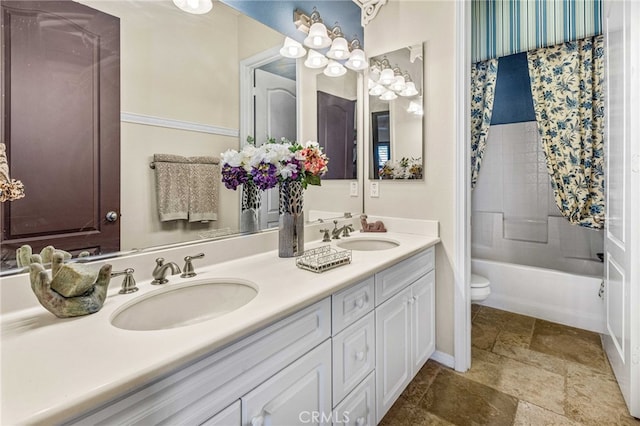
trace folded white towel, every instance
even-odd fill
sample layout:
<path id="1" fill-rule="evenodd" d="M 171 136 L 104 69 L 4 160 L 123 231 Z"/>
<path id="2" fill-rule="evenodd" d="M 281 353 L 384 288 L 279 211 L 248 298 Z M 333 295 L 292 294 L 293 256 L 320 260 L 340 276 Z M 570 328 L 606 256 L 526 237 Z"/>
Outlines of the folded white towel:
<path id="1" fill-rule="evenodd" d="M 188 159 L 179 155 L 161 154 L 154 154 L 154 158 L 156 179 L 156 186 L 158 213 L 161 221 L 182 220 L 188 219 L 190 165 Z"/>
<path id="2" fill-rule="evenodd" d="M 200 157 L 190 157 L 189 172 L 189 222 L 204 222 L 213 220 L 217 220 L 219 184 L 221 179 L 220 172 L 219 158 L 202 156 Z"/>

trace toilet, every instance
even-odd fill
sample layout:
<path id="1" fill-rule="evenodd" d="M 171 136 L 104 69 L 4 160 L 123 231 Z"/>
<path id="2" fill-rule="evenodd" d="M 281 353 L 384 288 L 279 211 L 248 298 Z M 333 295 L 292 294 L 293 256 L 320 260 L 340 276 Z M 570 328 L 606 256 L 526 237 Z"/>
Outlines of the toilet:
<path id="1" fill-rule="evenodd" d="M 471 303 L 477 303 L 483 301 L 489 296 L 491 292 L 490 287 L 490 282 L 486 277 L 475 274 L 471 274 Z"/>

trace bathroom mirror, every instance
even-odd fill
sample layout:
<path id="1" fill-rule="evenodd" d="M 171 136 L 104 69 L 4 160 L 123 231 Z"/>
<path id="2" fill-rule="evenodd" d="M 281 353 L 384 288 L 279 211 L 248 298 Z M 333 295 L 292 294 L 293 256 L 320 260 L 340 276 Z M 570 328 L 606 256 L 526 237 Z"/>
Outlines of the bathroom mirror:
<path id="1" fill-rule="evenodd" d="M 216 156 L 230 148 L 238 149 L 247 136 L 240 134 L 239 63 L 245 59 L 282 44 L 283 35 L 222 3 L 215 2 L 213 11 L 205 15 L 190 15 L 178 10 L 170 0 L 81 0 L 77 2 L 120 18 L 121 33 L 121 148 L 120 247 L 124 252 L 236 234 L 239 230 L 240 192 L 219 187 L 218 220 L 210 223 L 190 223 L 183 221 L 160 222 L 156 208 L 155 173 L 149 166 L 155 152 L 191 156 L 207 155 Z M 342 195 L 332 195 L 332 210 L 353 211 L 353 199 L 345 189 Z M 2 246 L 2 272 L 12 268 L 13 248 Z M 44 221 L 53 213 L 42 208 L 40 219 Z M 27 175 L 13 172 L 11 177 L 27 181 Z"/>
<path id="2" fill-rule="evenodd" d="M 371 58 L 368 76 L 368 106 L 370 143 L 369 162 L 370 166 L 369 179 L 415 180 L 423 178 L 424 157 L 423 122 L 424 118 L 423 105 L 423 44 L 419 43 Z"/>

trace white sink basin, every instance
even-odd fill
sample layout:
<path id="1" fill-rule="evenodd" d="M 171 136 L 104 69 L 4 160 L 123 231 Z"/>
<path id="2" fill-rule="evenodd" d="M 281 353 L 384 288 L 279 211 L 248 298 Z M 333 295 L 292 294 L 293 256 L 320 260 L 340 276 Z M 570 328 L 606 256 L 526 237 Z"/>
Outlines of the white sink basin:
<path id="1" fill-rule="evenodd" d="M 245 281 L 224 279 L 226 280 L 211 280 L 175 285 L 168 288 L 155 291 L 135 299 L 115 312 L 111 319 L 111 324 L 118 328 L 129 330 L 161 330 L 187 326 L 218 317 L 233 311 L 243 306 L 255 298 L 258 292 L 255 284 Z"/>
<path id="2" fill-rule="evenodd" d="M 336 244 L 340 248 L 353 250 L 360 251 L 372 251 L 385 250 L 397 247 L 400 245 L 398 242 L 391 240 L 387 239 L 373 238 L 354 238 L 350 239 L 346 239 Z"/>

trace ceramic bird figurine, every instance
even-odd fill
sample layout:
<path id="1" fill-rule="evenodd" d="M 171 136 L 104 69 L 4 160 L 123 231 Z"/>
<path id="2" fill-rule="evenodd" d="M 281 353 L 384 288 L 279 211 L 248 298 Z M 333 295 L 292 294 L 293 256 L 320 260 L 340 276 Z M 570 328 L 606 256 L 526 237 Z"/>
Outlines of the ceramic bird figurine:
<path id="1" fill-rule="evenodd" d="M 64 258 L 61 253 L 54 253 L 53 257 L 51 278 L 41 263 L 30 263 L 30 273 L 31 287 L 41 305 L 58 317 L 63 318 L 79 316 L 95 313 L 101 309 L 105 301 L 108 287 L 111 277 L 112 265 L 106 264 L 98 271 L 94 271 L 83 265 L 73 264 L 63 264 Z"/>
<path id="2" fill-rule="evenodd" d="M 367 222 L 367 215 L 363 214 L 360 217 L 362 227 L 361 232 L 388 232 L 382 221 L 378 221 L 370 223 Z"/>

